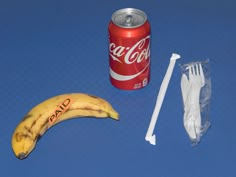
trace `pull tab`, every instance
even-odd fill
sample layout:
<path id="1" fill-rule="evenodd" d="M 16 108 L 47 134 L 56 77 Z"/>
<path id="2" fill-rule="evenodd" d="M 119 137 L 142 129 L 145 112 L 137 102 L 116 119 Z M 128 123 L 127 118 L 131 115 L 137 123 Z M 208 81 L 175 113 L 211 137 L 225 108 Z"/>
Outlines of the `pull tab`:
<path id="1" fill-rule="evenodd" d="M 134 20 L 132 15 L 127 15 L 125 19 L 125 26 L 132 26 L 133 22 L 133 20 Z"/>

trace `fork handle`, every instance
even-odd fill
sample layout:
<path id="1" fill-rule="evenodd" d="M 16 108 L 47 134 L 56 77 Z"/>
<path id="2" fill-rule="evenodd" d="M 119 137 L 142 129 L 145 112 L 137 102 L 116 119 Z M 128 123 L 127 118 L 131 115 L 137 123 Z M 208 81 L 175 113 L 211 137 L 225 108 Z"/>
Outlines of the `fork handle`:
<path id="1" fill-rule="evenodd" d="M 188 103 L 189 101 L 190 105 L 186 104 L 186 110 L 190 110 L 187 112 L 191 112 L 192 118 L 194 122 L 194 127 L 198 138 L 199 134 L 200 136 L 201 128 L 201 115 L 200 100 L 200 96 L 201 88 L 192 87 L 190 91 L 190 95 Z"/>

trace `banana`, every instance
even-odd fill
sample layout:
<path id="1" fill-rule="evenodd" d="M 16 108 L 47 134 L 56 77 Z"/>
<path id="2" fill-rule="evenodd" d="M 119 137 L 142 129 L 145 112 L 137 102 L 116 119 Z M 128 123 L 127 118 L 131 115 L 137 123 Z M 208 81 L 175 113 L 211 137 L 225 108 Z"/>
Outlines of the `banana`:
<path id="1" fill-rule="evenodd" d="M 84 117 L 89 117 L 104 118 L 109 117 L 119 121 L 119 115 L 113 108 L 110 103 L 103 99 L 99 97 L 87 94 L 81 93 L 72 93 L 70 94 L 64 94 L 52 97 L 42 102 L 31 109 L 17 126 L 14 131 L 12 138 L 12 148 L 16 157 L 20 159 L 26 158 L 32 151 L 35 147 L 38 140 L 47 130 L 59 122 L 73 118 Z"/>

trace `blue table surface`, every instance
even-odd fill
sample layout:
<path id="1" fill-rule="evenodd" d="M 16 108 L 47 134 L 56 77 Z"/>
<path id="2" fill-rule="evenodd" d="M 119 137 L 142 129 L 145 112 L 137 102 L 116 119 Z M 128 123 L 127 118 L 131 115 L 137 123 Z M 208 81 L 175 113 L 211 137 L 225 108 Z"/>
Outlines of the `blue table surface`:
<path id="1" fill-rule="evenodd" d="M 152 0 L 146 1 L 136 0 L 122 1 L 94 0 L 78 1 L 74 0 L 10 1 L 0 1 L 0 81 L 1 85 L 0 116 L 0 177 L 11 177 L 17 176 L 32 177 L 47 177 L 51 176 L 66 177 L 72 176 L 95 177 L 171 177 L 175 176 L 188 177 L 235 177 L 236 152 L 236 123 L 235 112 L 236 98 L 235 94 L 236 86 L 235 74 L 236 70 L 236 53 L 235 49 L 236 39 L 235 33 L 236 29 L 236 1 L 231 0 L 217 1 L 210 0 L 190 1 L 184 0 L 176 1 Z M 125 7 L 133 7 L 145 11 L 151 24 L 152 32 L 151 55 L 151 80 L 148 86 L 143 89 L 135 91 L 124 91 L 117 89 L 110 84 L 109 77 L 108 52 L 108 36 L 107 27 L 113 12 Z M 27 112 L 35 105 L 48 98 L 59 94 L 72 92 L 82 92 L 97 95 L 109 101 L 120 114 L 120 121 L 89 119 L 73 119 L 57 125 L 48 131 L 39 141 L 36 148 L 26 160 L 19 160 L 14 156 L 11 146 L 11 136 L 16 126 Z M 212 95 L 210 111 L 211 128 L 202 138 L 199 145 L 193 148 L 183 126 L 183 109 L 180 85 L 181 73 L 179 64 L 206 59 L 210 59 L 212 90 Z M 144 139 L 149 124 L 159 88 L 169 63 L 169 58 L 174 51 L 183 57 L 177 63 L 171 79 L 155 130 L 157 138 L 157 146 L 152 146 Z"/>

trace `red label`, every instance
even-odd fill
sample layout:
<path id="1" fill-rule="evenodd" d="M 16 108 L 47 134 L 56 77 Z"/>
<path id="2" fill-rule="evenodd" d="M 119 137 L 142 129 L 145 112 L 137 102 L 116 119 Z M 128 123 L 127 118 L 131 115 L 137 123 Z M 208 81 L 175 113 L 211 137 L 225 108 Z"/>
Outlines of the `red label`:
<path id="1" fill-rule="evenodd" d="M 116 42 L 114 39 L 110 38 L 109 52 L 110 58 L 110 76 L 112 84 L 119 88 L 124 89 L 132 90 L 141 88 L 145 86 L 146 86 L 149 81 L 150 69 L 150 35 L 147 36 L 137 41 L 133 41 L 131 45 L 129 39 L 127 39 L 127 45 L 129 44 L 129 46 L 128 46 L 119 45 L 119 41 Z"/>

